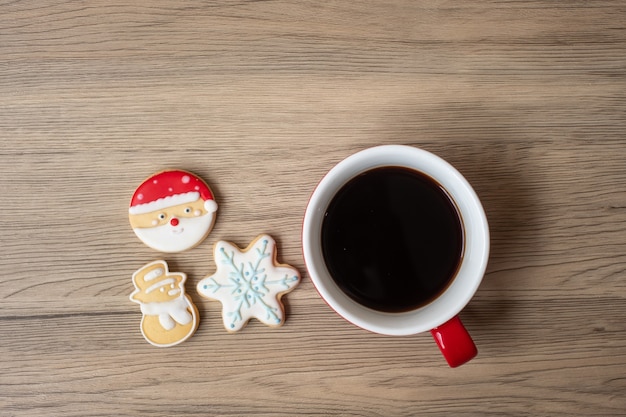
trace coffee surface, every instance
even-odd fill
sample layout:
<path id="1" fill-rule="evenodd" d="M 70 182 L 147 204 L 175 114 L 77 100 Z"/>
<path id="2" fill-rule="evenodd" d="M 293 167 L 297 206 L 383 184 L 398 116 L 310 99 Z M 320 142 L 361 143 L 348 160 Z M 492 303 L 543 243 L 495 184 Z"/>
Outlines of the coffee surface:
<path id="1" fill-rule="evenodd" d="M 426 175 L 410 169 L 399 167 L 382 167 L 367 171 L 352 179 L 339 190 L 327 208 L 321 234 L 323 256 L 330 274 L 339 287 L 351 298 L 363 305 L 376 310 L 388 312 L 399 312 L 412 310 L 427 304 L 445 290 L 454 277 L 462 259 L 464 238 L 462 224 L 455 205 L 444 189 L 435 181 Z"/>

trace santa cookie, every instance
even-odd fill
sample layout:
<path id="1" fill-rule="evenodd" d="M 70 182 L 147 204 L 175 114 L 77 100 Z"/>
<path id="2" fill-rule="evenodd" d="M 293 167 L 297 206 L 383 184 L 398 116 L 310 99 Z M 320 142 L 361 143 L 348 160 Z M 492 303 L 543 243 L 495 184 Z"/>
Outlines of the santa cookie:
<path id="1" fill-rule="evenodd" d="M 273 327 L 281 326 L 285 320 L 284 306 L 281 302 L 281 297 L 295 288 L 300 280 L 300 274 L 296 269 L 288 265 L 277 263 L 276 259 L 277 253 L 275 241 L 268 235 L 260 235 L 244 250 L 226 241 L 217 241 L 214 250 L 214 257 L 218 269 L 214 274 L 203 279 L 198 283 L 197 289 L 201 296 L 220 301 L 222 305 L 222 314 L 224 325 L 227 331 L 234 332 L 243 328 L 252 317 L 256 318 L 267 325 Z"/>
<path id="2" fill-rule="evenodd" d="M 133 274 L 132 280 L 136 290 L 130 295 L 130 300 L 140 304 L 142 313 L 141 330 L 144 337 L 148 342 L 156 346 L 163 347 L 172 346 L 182 342 L 190 337 L 199 326 L 198 311 L 191 299 L 185 292 L 184 285 L 187 276 L 183 273 L 175 273 L 169 272 L 167 263 L 162 260 L 157 260 L 144 266 Z"/>
<path id="3" fill-rule="evenodd" d="M 143 182 L 136 190 L 131 200 L 129 211 L 129 220 L 134 231 L 141 241 L 150 247 L 162 252 L 180 252 L 193 247 L 202 242 L 210 232 L 214 224 L 217 205 L 209 186 L 192 173 L 179 170 L 170 170 L 155 174 Z"/>

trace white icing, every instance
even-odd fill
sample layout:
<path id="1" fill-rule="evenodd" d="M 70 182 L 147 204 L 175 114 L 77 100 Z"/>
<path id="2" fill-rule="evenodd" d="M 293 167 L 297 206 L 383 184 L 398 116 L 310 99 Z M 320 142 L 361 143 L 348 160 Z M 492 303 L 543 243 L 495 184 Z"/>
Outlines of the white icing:
<path id="1" fill-rule="evenodd" d="M 173 309 L 169 311 L 169 315 L 178 323 L 182 325 L 186 325 L 190 323 L 191 322 L 193 318 L 191 314 L 189 313 L 187 309 L 177 308 L 178 309 Z"/>
<path id="2" fill-rule="evenodd" d="M 144 281 L 148 282 L 161 276 L 165 273 L 164 269 L 162 268 L 157 268 L 153 270 L 144 275 Z"/>
<path id="3" fill-rule="evenodd" d="M 148 294 L 155 290 L 160 288 L 163 293 L 164 289 L 161 287 L 163 287 L 170 284 L 175 282 L 175 278 L 167 278 L 154 284 L 145 289 L 145 294 Z"/>
<path id="4" fill-rule="evenodd" d="M 214 213 L 208 213 L 202 216 L 178 218 L 179 222 L 177 226 L 171 226 L 169 223 L 164 225 L 144 228 L 133 228 L 134 232 L 145 244 L 154 249 L 163 252 L 180 252 L 195 246 L 203 240 L 209 232 L 213 225 L 214 221 Z"/>
<path id="5" fill-rule="evenodd" d="M 168 290 L 168 295 L 171 296 L 173 296 L 179 293 L 180 293 L 180 289 L 173 289 L 169 291 Z"/>
<path id="6" fill-rule="evenodd" d="M 164 209 L 170 207 L 193 202 L 198 200 L 200 198 L 200 194 L 197 190 L 185 193 L 172 195 L 149 202 L 136 205 L 129 208 L 129 214 L 143 214 Z"/>
<path id="7" fill-rule="evenodd" d="M 159 321 L 165 330 L 170 330 L 174 328 L 176 322 L 181 325 L 185 325 L 191 322 L 193 318 L 187 309 L 191 306 L 186 297 L 180 296 L 173 300 L 164 302 L 141 303 L 141 312 L 145 315 L 159 316 Z"/>
<path id="8" fill-rule="evenodd" d="M 236 331 L 242 329 L 251 318 L 256 318 L 269 326 L 280 326 L 284 321 L 284 311 L 279 297 L 290 291 L 298 285 L 300 276 L 296 269 L 288 265 L 275 265 L 276 247 L 275 241 L 269 235 L 262 235 L 257 238 L 252 246 L 242 250 L 226 241 L 220 241 L 215 245 L 214 256 L 218 269 L 213 275 L 206 277 L 199 282 L 197 289 L 201 296 L 220 301 L 222 305 L 222 316 L 224 325 L 228 331 Z"/>
<path id="9" fill-rule="evenodd" d="M 217 209 L 217 203 L 213 200 L 205 200 L 204 205 L 205 210 L 210 213 L 215 212 Z"/>
<path id="10" fill-rule="evenodd" d="M 176 325 L 176 322 L 173 320 L 169 314 L 161 314 L 158 316 L 159 322 L 164 329 L 170 331 L 168 330 L 172 330 Z"/>

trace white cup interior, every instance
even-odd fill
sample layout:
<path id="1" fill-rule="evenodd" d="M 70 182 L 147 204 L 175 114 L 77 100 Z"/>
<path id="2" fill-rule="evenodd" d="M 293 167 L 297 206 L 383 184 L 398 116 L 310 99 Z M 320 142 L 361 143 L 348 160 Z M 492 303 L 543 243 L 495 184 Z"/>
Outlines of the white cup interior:
<path id="1" fill-rule="evenodd" d="M 400 145 L 385 145 L 367 149 L 352 155 L 333 167 L 320 182 L 312 194 L 304 216 L 302 239 L 304 257 L 308 272 L 318 292 L 331 308 L 347 320 L 360 327 L 373 332 L 391 335 L 408 335 L 430 330 L 444 323 L 459 313 L 475 293 L 483 277 L 487 264 L 489 252 L 489 233 L 487 220 L 482 206 L 475 192 L 463 176 L 451 165 L 434 154 L 415 147 Z M 456 204 L 464 226 L 464 254 L 456 276 L 446 290 L 429 304 L 415 310 L 399 313 L 388 313 L 374 310 L 359 304 L 348 296 L 337 286 L 326 268 L 321 247 L 321 229 L 327 207 L 338 190 L 353 177 L 363 172 L 382 166 L 402 166 L 420 171 L 434 179 L 445 188 Z"/>

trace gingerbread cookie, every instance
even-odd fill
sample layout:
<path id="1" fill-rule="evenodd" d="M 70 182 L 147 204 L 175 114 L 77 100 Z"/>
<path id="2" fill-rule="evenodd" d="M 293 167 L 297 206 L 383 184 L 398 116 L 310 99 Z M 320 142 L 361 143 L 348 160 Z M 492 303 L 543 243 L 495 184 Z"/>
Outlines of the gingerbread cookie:
<path id="1" fill-rule="evenodd" d="M 196 307 L 189 296 L 185 293 L 184 284 L 186 280 L 186 273 L 169 272 L 167 263 L 161 259 L 147 264 L 133 274 L 132 280 L 136 289 L 130 296 L 130 300 L 140 304 L 142 313 L 141 330 L 144 337 L 148 342 L 156 346 L 163 347 L 172 346 L 180 343 L 189 338 L 197 329 L 199 322 L 199 315 Z"/>
<path id="2" fill-rule="evenodd" d="M 210 232 L 214 224 L 217 207 L 213 194 L 207 184 L 193 174 L 185 171 L 177 170 L 170 170 L 155 174 L 143 182 L 136 190 L 131 200 L 129 211 L 129 217 L 130 223 L 135 233 L 147 246 L 162 252 L 180 252 L 193 247 L 202 242 Z"/>
<path id="3" fill-rule="evenodd" d="M 201 296 L 220 301 L 222 305 L 222 317 L 226 330 L 234 332 L 243 328 L 251 318 L 255 317 L 266 325 L 273 327 L 281 326 L 285 320 L 285 315 L 281 297 L 295 288 L 300 281 L 300 274 L 296 269 L 288 265 L 276 263 L 277 251 L 275 242 L 269 235 L 260 235 L 244 250 L 226 241 L 217 241 L 214 250 L 214 258 L 217 265 L 217 270 L 214 274 L 203 279 L 198 284 L 197 289 Z"/>

